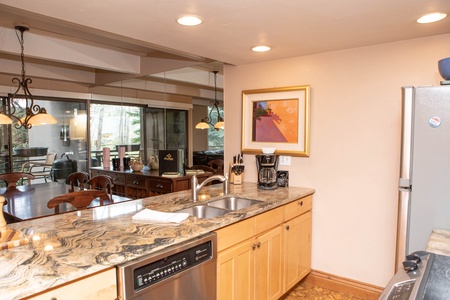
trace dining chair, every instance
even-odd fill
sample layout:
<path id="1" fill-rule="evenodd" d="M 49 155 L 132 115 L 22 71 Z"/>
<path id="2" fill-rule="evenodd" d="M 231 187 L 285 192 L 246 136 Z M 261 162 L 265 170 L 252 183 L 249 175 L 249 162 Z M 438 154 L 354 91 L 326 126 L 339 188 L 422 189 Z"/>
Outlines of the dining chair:
<path id="1" fill-rule="evenodd" d="M 103 190 L 84 190 L 80 191 L 77 191 L 65 194 L 55 197 L 48 201 L 47 206 L 49 209 L 55 208 L 55 215 L 60 213 L 59 205 L 64 203 L 68 203 L 72 205 L 77 210 L 86 209 L 92 202 L 94 200 L 98 198 L 100 199 L 100 206 L 104 205 L 103 204 L 103 200 L 108 199 L 107 193 Z"/>
<path id="2" fill-rule="evenodd" d="M 96 176 L 91 178 L 87 183 L 87 184 L 91 189 L 104 190 L 108 195 L 109 200 L 112 204 L 113 200 L 113 195 L 112 193 L 114 185 L 111 177 L 107 175 L 98 175 Z"/>
<path id="3" fill-rule="evenodd" d="M 47 184 L 47 178 L 50 178 L 52 166 L 57 154 L 52 152 L 53 153 L 48 153 L 44 162 L 32 162 L 34 161 L 27 162 L 22 165 L 22 169 L 21 172 L 25 172 L 30 173 L 34 175 L 36 179 L 39 178 L 44 178 L 44 179 Z"/>
<path id="4" fill-rule="evenodd" d="M 30 184 L 31 186 L 31 180 L 35 179 L 35 177 L 33 174 L 22 172 L 10 172 L 12 173 L 8 173 L 0 174 L 0 181 L 4 181 L 6 184 L 8 189 L 15 189 L 18 181 L 22 181 L 20 182 L 23 183 L 23 179 L 26 178 L 29 186 Z"/>
<path id="5" fill-rule="evenodd" d="M 78 190 L 84 190 L 90 178 L 90 177 L 89 173 L 85 172 L 74 172 L 69 175 L 67 179 L 67 183 L 70 184 L 69 192 L 73 192 L 75 191 L 75 187 L 78 186 Z"/>

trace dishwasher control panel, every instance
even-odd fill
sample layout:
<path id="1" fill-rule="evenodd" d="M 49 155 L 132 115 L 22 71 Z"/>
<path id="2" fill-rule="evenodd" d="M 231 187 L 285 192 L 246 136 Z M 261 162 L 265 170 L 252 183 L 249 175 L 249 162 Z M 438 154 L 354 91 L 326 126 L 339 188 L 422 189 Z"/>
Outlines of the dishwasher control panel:
<path id="1" fill-rule="evenodd" d="M 140 267 L 134 270 L 133 276 L 134 282 L 134 290 L 136 291 L 161 281 L 196 265 L 211 259 L 213 255 L 213 249 L 211 240 L 206 242 L 185 250 L 163 258 Z"/>

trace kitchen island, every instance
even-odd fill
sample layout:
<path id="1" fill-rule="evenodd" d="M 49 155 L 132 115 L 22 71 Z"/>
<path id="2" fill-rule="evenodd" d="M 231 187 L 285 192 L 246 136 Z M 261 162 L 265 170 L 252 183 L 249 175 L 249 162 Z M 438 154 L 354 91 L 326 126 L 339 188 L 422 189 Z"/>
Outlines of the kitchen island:
<path id="1" fill-rule="evenodd" d="M 79 211 L 8 225 L 8 227 L 19 230 L 29 238 L 29 244 L 0 252 L 0 299 L 20 299 L 26 296 L 33 295 L 69 282 L 107 270 L 111 270 L 117 265 L 190 239 L 244 220 L 315 193 L 313 188 L 289 187 L 270 191 L 258 190 L 255 183 L 245 183 L 241 185 L 231 185 L 230 194 L 264 201 L 262 203 L 237 211 L 231 212 L 223 216 L 209 219 L 203 219 L 191 217 L 179 224 L 156 223 L 132 220 L 132 216 L 144 208 L 161 211 L 172 212 L 195 204 L 191 200 L 190 191 L 184 191 Z M 222 196 L 222 184 L 202 188 L 199 195 L 200 203 Z"/>

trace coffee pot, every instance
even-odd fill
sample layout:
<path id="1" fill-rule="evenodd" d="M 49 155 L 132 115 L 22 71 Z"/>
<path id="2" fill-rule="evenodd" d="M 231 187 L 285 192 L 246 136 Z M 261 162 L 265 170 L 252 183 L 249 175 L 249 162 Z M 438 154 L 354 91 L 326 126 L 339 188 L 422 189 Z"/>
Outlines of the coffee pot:
<path id="1" fill-rule="evenodd" d="M 278 155 L 270 154 L 257 154 L 256 157 L 256 162 L 258 174 L 258 188 L 268 190 L 278 189 L 277 180 Z"/>

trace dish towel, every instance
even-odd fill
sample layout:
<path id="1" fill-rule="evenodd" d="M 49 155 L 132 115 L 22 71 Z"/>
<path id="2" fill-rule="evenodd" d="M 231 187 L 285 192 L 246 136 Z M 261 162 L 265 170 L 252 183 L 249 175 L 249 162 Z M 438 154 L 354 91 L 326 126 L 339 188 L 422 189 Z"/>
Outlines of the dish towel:
<path id="1" fill-rule="evenodd" d="M 161 212 L 148 209 L 144 209 L 136 214 L 131 218 L 134 220 L 143 220 L 157 222 L 165 222 L 180 223 L 189 217 L 189 213 L 173 213 Z"/>

